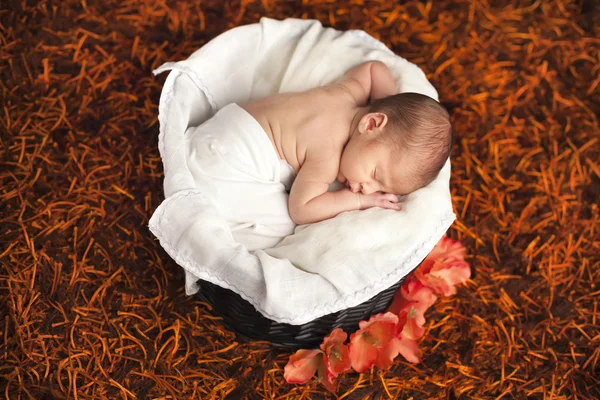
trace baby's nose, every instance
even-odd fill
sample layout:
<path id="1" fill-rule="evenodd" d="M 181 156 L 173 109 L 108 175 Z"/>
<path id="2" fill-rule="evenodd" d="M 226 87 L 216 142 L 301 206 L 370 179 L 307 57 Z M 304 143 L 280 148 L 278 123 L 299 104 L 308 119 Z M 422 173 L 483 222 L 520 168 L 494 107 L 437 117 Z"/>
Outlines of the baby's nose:
<path id="1" fill-rule="evenodd" d="M 375 193 L 374 192 L 373 188 L 369 185 L 362 184 L 360 185 L 361 191 L 364 195 L 369 195 L 373 193 Z"/>

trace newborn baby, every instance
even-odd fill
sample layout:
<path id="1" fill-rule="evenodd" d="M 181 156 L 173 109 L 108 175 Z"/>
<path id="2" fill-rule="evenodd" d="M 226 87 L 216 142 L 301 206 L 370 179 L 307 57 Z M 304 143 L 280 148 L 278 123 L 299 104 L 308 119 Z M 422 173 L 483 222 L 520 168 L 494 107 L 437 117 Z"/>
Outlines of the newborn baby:
<path id="1" fill-rule="evenodd" d="M 308 224 L 331 218 L 342 212 L 377 207 L 400 210 L 396 195 L 408 194 L 432 182 L 449 157 L 452 139 L 452 129 L 448 112 L 436 101 L 426 96 L 414 93 L 397 94 L 396 83 L 389 69 L 382 63 L 373 61 L 364 63 L 352 69 L 336 83 L 304 92 L 279 94 L 240 105 L 261 125 L 273 144 L 280 160 L 285 160 L 297 174 L 289 195 L 289 213 L 295 224 Z M 328 192 L 328 186 L 337 179 L 347 187 L 335 192 Z"/>

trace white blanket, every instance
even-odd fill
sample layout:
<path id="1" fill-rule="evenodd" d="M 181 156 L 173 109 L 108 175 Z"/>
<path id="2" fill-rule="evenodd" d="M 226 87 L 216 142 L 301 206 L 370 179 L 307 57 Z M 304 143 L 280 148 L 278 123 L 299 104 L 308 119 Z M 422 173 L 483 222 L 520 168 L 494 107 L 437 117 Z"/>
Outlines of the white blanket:
<path id="1" fill-rule="evenodd" d="M 277 235 L 286 233 L 286 224 L 279 213 L 285 191 L 279 182 L 281 171 L 273 151 L 271 158 L 264 147 L 255 151 L 229 147 L 230 140 L 219 139 L 202 147 L 204 156 L 194 153 L 194 135 L 229 135 L 233 131 L 221 126 L 213 130 L 206 124 L 195 129 L 219 110 L 238 115 L 230 121 L 256 136 L 256 122 L 246 119 L 236 106 L 225 106 L 277 93 L 303 90 L 332 82 L 354 66 L 368 60 L 380 60 L 391 68 L 401 92 L 419 92 L 437 100 L 437 93 L 417 66 L 394 54 L 381 43 L 362 31 L 342 32 L 323 27 L 318 21 L 290 19 L 283 21 L 262 18 L 260 23 L 236 28 L 217 37 L 192 55 L 188 60 L 162 65 L 155 73 L 171 70 L 164 86 L 159 105 L 159 145 L 165 173 L 164 189 L 166 199 L 156 210 L 148 226 L 168 253 L 186 271 L 186 292 L 189 296 L 198 290 L 197 279 L 203 279 L 237 292 L 266 317 L 279 322 L 302 324 L 324 315 L 360 304 L 389 287 L 413 270 L 427 255 L 455 219 L 449 191 L 450 162 L 429 186 L 404 197 L 402 211 L 375 209 L 343 213 L 332 219 L 315 224 L 301 226 L 272 249 L 250 250 L 278 240 Z M 224 176 L 224 158 L 215 157 L 216 166 L 211 171 L 209 159 L 221 151 L 248 152 L 240 160 L 247 164 L 227 167 L 237 179 L 244 170 L 254 177 L 239 183 L 217 184 Z M 239 185 L 256 188 L 260 180 L 265 177 L 260 199 L 270 203 L 256 202 L 250 189 L 245 197 L 220 202 L 217 191 Z M 271 221 L 261 210 L 271 208 L 276 218 Z M 263 176 L 258 172 L 257 165 L 265 167 Z M 266 200 L 270 189 L 274 197 Z M 252 146 L 249 139 L 243 144 Z"/>
<path id="2" fill-rule="evenodd" d="M 198 127 L 189 128 L 185 135 L 185 139 L 180 154 L 187 162 L 187 168 L 193 177 L 195 186 L 210 199 L 219 217 L 226 221 L 235 241 L 242 244 L 250 251 L 272 247 L 294 231 L 295 225 L 288 213 L 288 194 L 284 185 L 281 181 L 281 163 L 274 147 L 260 124 L 246 111 L 239 106 L 232 103 L 222 108 L 210 119 Z"/>

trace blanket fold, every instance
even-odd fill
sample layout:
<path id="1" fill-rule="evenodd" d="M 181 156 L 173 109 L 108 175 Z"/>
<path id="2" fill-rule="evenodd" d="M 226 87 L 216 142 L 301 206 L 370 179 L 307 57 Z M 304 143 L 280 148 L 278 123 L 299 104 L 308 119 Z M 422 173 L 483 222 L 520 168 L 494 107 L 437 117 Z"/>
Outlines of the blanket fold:
<path id="1" fill-rule="evenodd" d="M 235 241 L 244 245 L 249 251 L 273 247 L 286 236 L 293 233 L 295 226 L 288 213 L 288 195 L 284 184 L 280 182 L 281 174 L 281 164 L 272 143 L 261 126 L 247 111 L 235 104 L 229 104 L 221 109 L 210 119 L 198 127 L 189 128 L 185 134 L 187 140 L 183 143 L 186 153 L 187 166 L 193 177 L 195 184 L 209 200 L 220 216 L 228 222 Z"/>

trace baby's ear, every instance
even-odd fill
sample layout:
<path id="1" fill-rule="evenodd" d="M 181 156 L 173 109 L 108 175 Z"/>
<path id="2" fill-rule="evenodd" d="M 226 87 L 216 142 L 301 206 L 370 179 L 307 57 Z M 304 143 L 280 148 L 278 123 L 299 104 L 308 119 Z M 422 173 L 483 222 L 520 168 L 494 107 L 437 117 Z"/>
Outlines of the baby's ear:
<path id="1" fill-rule="evenodd" d="M 387 125 L 388 119 L 387 115 L 379 112 L 369 113 L 364 116 L 363 117 L 360 122 L 359 125 L 360 130 L 362 133 L 371 131 L 376 128 L 381 129 Z"/>

